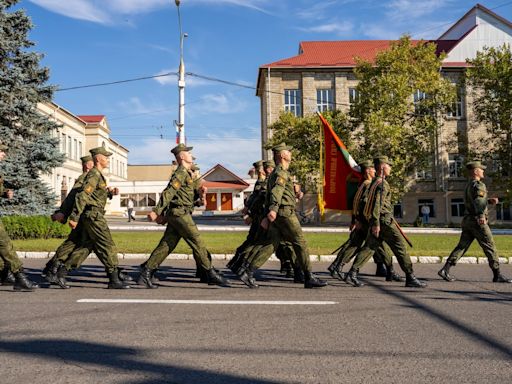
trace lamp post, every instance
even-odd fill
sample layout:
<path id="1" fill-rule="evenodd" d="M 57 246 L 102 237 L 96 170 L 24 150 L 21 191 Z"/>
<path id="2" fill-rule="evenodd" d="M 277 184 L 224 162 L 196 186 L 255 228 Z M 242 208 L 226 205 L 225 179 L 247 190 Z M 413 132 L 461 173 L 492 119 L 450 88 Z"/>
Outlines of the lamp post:
<path id="1" fill-rule="evenodd" d="M 181 18 L 180 11 L 180 0 L 174 0 L 177 7 L 178 15 L 179 28 L 180 38 L 180 54 L 179 77 L 178 81 L 179 97 L 179 115 L 177 125 L 177 144 L 181 143 L 185 144 L 185 80 L 185 67 L 183 57 L 183 48 L 184 38 L 188 36 L 187 34 L 182 32 Z"/>

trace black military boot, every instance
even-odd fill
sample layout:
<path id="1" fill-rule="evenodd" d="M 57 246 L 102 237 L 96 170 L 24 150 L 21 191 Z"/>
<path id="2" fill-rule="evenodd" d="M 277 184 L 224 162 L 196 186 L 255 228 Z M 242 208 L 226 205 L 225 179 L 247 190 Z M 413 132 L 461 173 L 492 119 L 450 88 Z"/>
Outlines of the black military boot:
<path id="1" fill-rule="evenodd" d="M 127 282 L 123 282 L 119 277 L 119 272 L 117 268 L 115 268 L 111 273 L 107 273 L 108 279 L 109 277 L 108 289 L 128 289 L 131 287 L 130 286 Z"/>
<path id="2" fill-rule="evenodd" d="M 124 272 L 120 269 L 118 269 L 118 271 L 119 279 L 124 282 L 133 282 L 134 280 L 131 276 Z"/>
<path id="3" fill-rule="evenodd" d="M 281 273 L 283 273 L 284 274 L 286 278 L 290 278 L 294 277 L 294 273 L 292 264 L 290 260 L 285 260 L 285 261 L 281 263 Z"/>
<path id="4" fill-rule="evenodd" d="M 158 287 L 152 280 L 152 272 L 154 271 L 149 269 L 145 266 L 143 266 L 140 273 L 137 283 L 139 285 L 145 285 L 146 288 L 151 289 L 157 289 Z"/>
<path id="5" fill-rule="evenodd" d="M 155 269 L 151 271 L 151 281 L 153 284 L 157 284 L 158 282 L 162 280 L 157 273 L 158 269 Z"/>
<path id="6" fill-rule="evenodd" d="M 421 281 L 415 277 L 413 273 L 407 273 L 406 276 L 406 280 L 405 287 L 421 288 L 425 288 L 427 285 L 425 282 Z"/>
<path id="7" fill-rule="evenodd" d="M 61 287 L 63 289 L 69 289 L 70 287 L 67 283 L 66 279 L 68 272 L 64 264 L 60 264 L 56 275 L 56 279 L 55 283 Z"/>
<path id="8" fill-rule="evenodd" d="M 37 288 L 39 288 L 39 286 L 35 283 L 30 280 L 23 271 L 23 270 L 18 271 L 20 272 L 14 273 L 15 278 L 15 282 L 13 288 L 16 291 L 32 291 Z"/>
<path id="9" fill-rule="evenodd" d="M 294 264 L 294 283 L 303 284 L 304 284 L 305 280 L 304 274 L 302 270 L 299 266 L 295 266 Z"/>
<path id="10" fill-rule="evenodd" d="M 346 277 L 345 281 L 350 284 L 351 284 L 356 287 L 361 287 L 365 285 L 365 283 L 364 283 L 358 279 L 358 270 L 356 269 L 351 268 L 347 274 L 346 273 Z"/>
<path id="11" fill-rule="evenodd" d="M 493 269 L 493 282 L 502 283 L 512 283 L 512 279 L 509 279 L 500 273 L 500 269 L 498 267 L 497 269 Z"/>
<path id="12" fill-rule="evenodd" d="M 207 272 L 208 285 L 218 285 L 224 287 L 230 287 L 229 281 L 218 273 L 212 266 Z"/>
<path id="13" fill-rule="evenodd" d="M 15 282 L 15 277 L 8 266 L 5 266 L 3 270 L 0 273 L 0 285 L 13 285 Z"/>
<path id="14" fill-rule="evenodd" d="M 386 277 L 387 275 L 387 271 L 386 267 L 383 262 L 380 262 L 376 263 L 376 269 L 375 276 L 380 277 Z"/>
<path id="15" fill-rule="evenodd" d="M 327 286 L 329 284 L 325 281 L 320 279 L 311 272 L 309 271 L 305 271 L 304 274 L 305 281 L 304 282 L 304 288 L 310 289 L 311 288 L 318 288 Z"/>
<path id="16" fill-rule="evenodd" d="M 386 267 L 387 272 L 386 277 L 386 281 L 393 281 L 402 282 L 403 280 L 403 278 L 395 272 L 395 271 L 392 265 L 388 267 Z"/>
<path id="17" fill-rule="evenodd" d="M 341 257 L 337 257 L 335 261 L 328 267 L 328 271 L 330 272 L 331 277 L 336 278 L 340 280 L 344 280 L 345 278 L 345 273 L 342 272 L 343 266 L 346 264 L 342 262 L 342 258 Z"/>
<path id="18" fill-rule="evenodd" d="M 452 282 L 456 280 L 455 277 L 449 274 L 450 268 L 453 266 L 448 262 L 446 262 L 442 269 L 438 271 L 438 275 L 445 280 L 449 282 Z"/>

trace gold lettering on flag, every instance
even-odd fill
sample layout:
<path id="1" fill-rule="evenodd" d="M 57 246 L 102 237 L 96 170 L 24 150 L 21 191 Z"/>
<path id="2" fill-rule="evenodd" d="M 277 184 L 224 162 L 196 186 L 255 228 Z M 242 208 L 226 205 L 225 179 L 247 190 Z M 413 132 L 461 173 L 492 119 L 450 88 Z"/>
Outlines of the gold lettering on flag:
<path id="1" fill-rule="evenodd" d="M 336 174 L 337 176 L 337 160 L 338 150 L 333 140 L 330 140 L 330 158 L 329 181 L 329 193 L 331 194 L 335 194 L 337 189 Z"/>

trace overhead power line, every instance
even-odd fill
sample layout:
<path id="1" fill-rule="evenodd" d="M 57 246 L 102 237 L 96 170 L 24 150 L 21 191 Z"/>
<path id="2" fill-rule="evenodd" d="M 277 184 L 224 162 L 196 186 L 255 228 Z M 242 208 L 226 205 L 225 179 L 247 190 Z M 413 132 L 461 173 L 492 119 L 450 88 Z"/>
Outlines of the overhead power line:
<path id="1" fill-rule="evenodd" d="M 161 77 L 165 77 L 173 75 L 177 75 L 177 73 L 175 72 L 168 72 L 170 73 L 166 73 L 158 75 L 148 76 L 136 78 L 121 80 L 109 82 L 92 84 L 76 86 L 64 88 L 59 88 L 55 91 L 64 91 L 96 87 L 111 85 L 119 84 L 138 81 L 158 78 Z"/>

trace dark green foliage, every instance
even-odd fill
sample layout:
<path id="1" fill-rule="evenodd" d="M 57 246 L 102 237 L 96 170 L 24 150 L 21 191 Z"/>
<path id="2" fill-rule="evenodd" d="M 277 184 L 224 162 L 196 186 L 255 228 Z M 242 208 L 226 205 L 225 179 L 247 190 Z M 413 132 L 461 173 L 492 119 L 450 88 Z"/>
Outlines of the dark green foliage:
<path id="1" fill-rule="evenodd" d="M 18 1 L 0 0 L 0 140 L 9 146 L 6 159 L 0 163 L 0 171 L 6 181 L 6 186 L 14 190 L 14 198 L 10 200 L 0 199 L 0 212 L 10 214 L 42 214 L 50 212 L 55 203 L 55 197 L 41 179 L 41 174 L 48 173 L 63 162 L 63 156 L 58 149 L 58 138 L 52 136 L 58 127 L 58 125 L 39 113 L 36 108 L 38 103 L 52 100 L 53 87 L 46 84 L 49 78 L 49 69 L 38 65 L 43 56 L 29 50 L 34 44 L 27 37 L 33 25 L 22 9 L 10 13 L 6 11 Z"/>
<path id="2" fill-rule="evenodd" d="M 5 216 L 1 219 L 11 239 L 37 239 L 60 238 L 66 237 L 69 234 L 70 230 L 69 226 L 54 222 L 47 216 Z"/>

